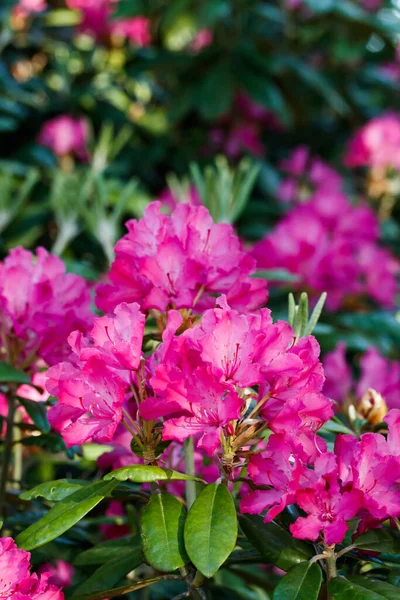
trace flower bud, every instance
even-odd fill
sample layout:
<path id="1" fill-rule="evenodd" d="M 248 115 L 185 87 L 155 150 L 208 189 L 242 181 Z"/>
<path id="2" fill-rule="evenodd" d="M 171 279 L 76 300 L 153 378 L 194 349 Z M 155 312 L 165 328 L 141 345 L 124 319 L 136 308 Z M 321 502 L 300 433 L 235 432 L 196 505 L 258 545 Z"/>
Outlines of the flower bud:
<path id="1" fill-rule="evenodd" d="M 371 387 L 363 396 L 358 406 L 358 412 L 361 418 L 366 419 L 370 425 L 375 425 L 381 422 L 388 412 L 388 408 L 383 396 L 373 389 Z"/>

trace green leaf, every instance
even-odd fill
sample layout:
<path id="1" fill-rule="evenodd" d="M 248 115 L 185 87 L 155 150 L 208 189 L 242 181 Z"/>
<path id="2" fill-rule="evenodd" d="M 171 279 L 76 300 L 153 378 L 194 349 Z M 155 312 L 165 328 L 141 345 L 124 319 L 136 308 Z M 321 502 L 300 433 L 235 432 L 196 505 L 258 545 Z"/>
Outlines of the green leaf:
<path id="1" fill-rule="evenodd" d="M 151 495 L 150 500 L 143 513 L 141 521 L 141 533 L 143 552 L 148 563 L 160 571 L 169 572 L 184 566 L 187 561 L 183 537 L 184 525 L 186 513 L 184 506 L 172 494 L 158 494 Z"/>
<path id="2" fill-rule="evenodd" d="M 78 566 L 95 565 L 103 564 L 109 560 L 124 553 L 128 549 L 136 545 L 136 541 L 141 539 L 138 537 L 130 536 L 106 541 L 98 544 L 92 548 L 81 553 L 78 556 L 74 561 L 74 564 Z"/>
<path id="3" fill-rule="evenodd" d="M 320 297 L 314 308 L 307 325 L 304 332 L 305 336 L 311 335 L 314 329 L 317 324 L 321 314 L 327 297 L 327 293 L 323 292 Z"/>
<path id="4" fill-rule="evenodd" d="M 235 547 L 237 538 L 237 515 L 233 499 L 227 487 L 221 484 L 214 483 L 206 487 L 198 497 L 189 512 L 186 521 L 184 535 L 186 549 L 192 562 L 205 577 L 212 577 L 229 556 Z"/>
<path id="5" fill-rule="evenodd" d="M 41 519 L 19 534 L 16 540 L 18 545 L 22 548 L 28 551 L 39 547 L 56 538 L 69 529 L 79 521 L 110 493 L 118 484 L 117 480 L 108 482 L 100 481 L 87 485 L 87 486 L 72 493 L 58 503 Z"/>
<path id="6" fill-rule="evenodd" d="M 57 502 L 62 500 L 76 491 L 87 485 L 88 482 L 84 480 L 72 479 L 61 479 L 43 483 L 35 487 L 20 494 L 20 499 L 28 501 L 39 498 L 43 498 L 49 501 Z"/>
<path id="7" fill-rule="evenodd" d="M 3 361 L 0 361 L 0 382 L 17 383 L 23 383 L 30 384 L 31 382 L 30 377 L 24 372 L 17 369 L 11 365 Z"/>
<path id="8" fill-rule="evenodd" d="M 87 595 L 101 592 L 114 587 L 131 571 L 139 566 L 142 562 L 142 552 L 139 537 L 137 546 L 129 549 L 125 548 L 120 553 L 109 560 L 102 565 L 87 579 L 76 589 L 72 597 L 73 600 L 83 600 Z"/>
<path id="9" fill-rule="evenodd" d="M 314 555 L 313 548 L 305 543 L 295 539 L 286 531 L 273 522 L 269 523 L 264 523 L 262 517 L 255 515 L 240 515 L 239 520 L 241 528 L 246 536 L 254 547 L 262 554 L 266 561 L 277 566 L 286 571 L 295 565 L 308 560 Z"/>
<path id="10" fill-rule="evenodd" d="M 393 532 L 387 529 L 374 529 L 364 533 L 357 537 L 353 543 L 357 548 L 376 552 L 395 553 L 393 554 L 400 553 L 400 542 L 399 538 L 396 538 Z"/>
<path id="11" fill-rule="evenodd" d="M 255 277 L 259 277 L 270 281 L 287 282 L 298 282 L 301 278 L 297 275 L 290 272 L 285 269 L 271 269 L 269 270 L 264 270 L 258 271 L 251 276 Z"/>
<path id="12" fill-rule="evenodd" d="M 328 585 L 328 589 L 331 596 L 332 600 L 358 600 L 398 600 L 399 596 L 399 588 L 379 580 L 368 579 L 367 577 L 358 576 L 346 578 L 342 577 L 337 577 L 331 580 Z"/>
<path id="13" fill-rule="evenodd" d="M 201 80 L 201 83 L 198 90 L 197 102 L 197 106 L 200 113 L 206 120 L 213 120 L 219 117 L 225 113 L 230 109 L 233 99 L 234 91 L 233 78 L 229 62 L 224 60 L 210 69 L 208 71 Z"/>
<path id="14" fill-rule="evenodd" d="M 19 402 L 25 409 L 27 413 L 39 430 L 45 433 L 49 433 L 51 429 L 50 425 L 47 418 L 47 410 L 45 402 L 38 402 L 18 397 Z"/>
<path id="15" fill-rule="evenodd" d="M 317 600 L 322 582 L 322 574 L 320 566 L 314 562 L 311 566 L 308 562 L 304 562 L 291 568 L 285 576 L 281 579 L 274 592 L 273 596 L 273 600 Z"/>
<path id="16" fill-rule="evenodd" d="M 139 483 L 149 483 L 158 481 L 179 480 L 188 480 L 200 482 L 204 482 L 201 479 L 194 477 L 169 469 L 164 469 L 158 466 L 142 465 L 131 465 L 133 466 L 123 467 L 108 474 L 104 477 L 105 481 L 115 480 L 120 481 L 125 481 L 130 480 Z"/>

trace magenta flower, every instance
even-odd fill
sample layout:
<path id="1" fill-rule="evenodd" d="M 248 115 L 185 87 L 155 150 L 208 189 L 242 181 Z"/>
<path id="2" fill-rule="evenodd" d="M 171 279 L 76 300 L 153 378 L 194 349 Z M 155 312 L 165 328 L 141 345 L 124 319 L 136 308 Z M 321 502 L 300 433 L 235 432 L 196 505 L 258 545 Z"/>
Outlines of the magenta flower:
<path id="1" fill-rule="evenodd" d="M 66 0 L 66 4 L 71 9 L 81 11 L 81 21 L 78 27 L 79 31 L 93 36 L 96 40 L 101 41 L 107 38 L 110 32 L 111 6 L 110 0 Z"/>
<path id="2" fill-rule="evenodd" d="M 47 9 L 47 4 L 46 0 L 19 0 L 18 4 L 16 9 L 21 11 L 23 13 L 32 14 L 41 13 Z"/>
<path id="3" fill-rule="evenodd" d="M 54 564 L 48 563 L 41 566 L 38 570 L 38 574 L 47 573 L 49 576 L 49 584 L 62 588 L 67 587 L 71 585 L 74 573 L 74 569 L 73 565 L 63 560 L 57 559 Z"/>
<path id="4" fill-rule="evenodd" d="M 58 403 L 51 408 L 48 413 L 49 422 L 55 430 L 61 433 L 68 448 L 76 444 L 82 444 L 87 441 L 107 442 L 112 439 L 118 424 L 122 418 L 122 407 L 125 395 L 126 385 L 121 379 L 110 371 L 101 359 L 92 356 L 83 366 L 75 367 L 69 363 L 62 363 L 48 370 L 47 390 L 58 398 Z"/>
<path id="5" fill-rule="evenodd" d="M 346 345 L 340 342 L 332 352 L 326 354 L 323 364 L 326 380 L 323 390 L 326 395 L 339 403 L 343 403 L 350 391 L 352 386 L 352 377 L 351 370 L 346 361 Z"/>
<path id="6" fill-rule="evenodd" d="M 260 269 L 283 268 L 301 277 L 301 281 L 298 285 L 302 287 L 307 286 L 317 297 L 324 291 L 328 292 L 327 307 L 332 310 L 339 308 L 347 299 L 369 297 L 381 306 L 394 307 L 397 288 L 396 278 L 399 268 L 398 261 L 386 250 L 378 245 L 379 224 L 371 209 L 363 206 L 355 207 L 341 194 L 329 194 L 317 193 L 304 205 L 295 207 L 280 221 L 273 231 L 256 244 L 251 253 Z M 335 207 L 335 200 L 339 203 Z"/>
<path id="7" fill-rule="evenodd" d="M 85 332 L 92 322 L 89 288 L 83 279 L 73 274 L 65 274 L 65 264 L 57 257 L 51 255 L 42 248 L 38 248 L 36 257 L 27 250 L 19 247 L 12 250 L 0 266 L 0 297 L 1 341 L 8 354 L 7 359 L 13 361 L 17 355 L 20 366 L 29 367 L 40 357 L 49 364 L 62 360 L 68 351 L 66 340 L 71 331 L 75 329 Z"/>
<path id="8" fill-rule="evenodd" d="M 287 443 L 284 435 L 273 434 L 268 440 L 267 451 L 251 457 L 248 468 L 248 474 L 254 484 L 258 486 L 270 486 L 270 489 L 252 491 L 240 501 L 240 509 L 241 513 L 260 514 L 269 508 L 265 516 L 265 521 L 272 521 L 286 506 L 295 503 L 296 493 L 300 486 L 300 482 L 305 466 L 293 453 L 291 445 Z"/>
<path id="9" fill-rule="evenodd" d="M 358 167 L 392 167 L 396 169 L 400 169 L 400 116 L 395 113 L 387 113 L 371 120 L 358 131 L 350 141 L 348 145 L 347 152 L 344 159 L 346 165 L 351 168 Z"/>
<path id="10" fill-rule="evenodd" d="M 164 424 L 163 433 L 163 440 L 176 440 L 181 442 L 192 436 L 200 436 L 197 443 L 198 448 L 203 448 L 211 457 L 220 444 L 222 429 L 232 421 L 239 420 L 243 402 L 236 392 L 230 390 L 224 385 L 214 381 L 212 375 L 207 368 L 199 368 L 193 372 L 193 377 L 187 389 L 187 406 L 183 416 L 167 419 Z"/>
<path id="11" fill-rule="evenodd" d="M 145 47 L 150 45 L 152 41 L 151 30 L 150 31 L 151 23 L 147 17 L 142 16 L 138 16 L 133 18 L 117 20 L 111 22 L 111 30 L 113 34 L 127 39 L 134 43 L 138 47 Z"/>
<path id="12" fill-rule="evenodd" d="M 190 49 L 195 53 L 201 52 L 205 48 L 212 44 L 213 40 L 213 32 L 209 29 L 205 28 L 199 30 L 194 37 L 190 43 Z"/>
<path id="13" fill-rule="evenodd" d="M 362 493 L 356 490 L 342 492 L 335 476 L 326 475 L 311 488 L 301 490 L 297 493 L 296 502 L 301 509 L 308 513 L 308 517 L 299 517 L 294 524 L 290 525 L 290 530 L 294 537 L 314 541 L 322 535 L 325 542 L 330 545 L 342 542 L 347 531 L 348 527 L 346 522 L 354 517 L 362 506 Z"/>
<path id="14" fill-rule="evenodd" d="M 16 544 L 11 537 L 0 538 L 0 600 L 64 600 L 64 593 L 49 581 L 49 574 L 44 574 L 39 578 L 36 574 L 30 575 L 30 553 L 17 548 Z"/>
<path id="15" fill-rule="evenodd" d="M 109 275 L 110 283 L 98 286 L 97 306 L 102 310 L 111 311 L 122 301 L 137 301 L 143 310 L 156 309 L 163 312 L 171 308 L 194 308 L 198 311 L 213 305 L 213 295 L 232 292 L 231 304 L 235 307 L 254 307 L 253 291 L 257 302 L 265 303 L 267 295 L 265 282 L 248 277 L 256 270 L 254 260 L 245 253 L 231 226 L 226 224 L 214 224 L 206 208 L 181 204 L 176 207 L 170 216 L 160 214 L 160 202 L 153 202 L 147 207 L 144 217 L 138 221 L 132 220 L 127 223 L 128 233 L 115 246 L 116 257 Z M 245 300 L 240 290 L 242 286 L 249 296 Z"/>
<path id="16" fill-rule="evenodd" d="M 62 156 L 71 155 L 83 162 L 87 162 L 89 157 L 87 149 L 87 144 L 89 136 L 89 129 L 87 120 L 83 117 L 78 118 L 74 118 L 68 115 L 61 115 L 48 121 L 43 125 L 38 137 L 38 143 L 48 147 L 58 156 Z"/>

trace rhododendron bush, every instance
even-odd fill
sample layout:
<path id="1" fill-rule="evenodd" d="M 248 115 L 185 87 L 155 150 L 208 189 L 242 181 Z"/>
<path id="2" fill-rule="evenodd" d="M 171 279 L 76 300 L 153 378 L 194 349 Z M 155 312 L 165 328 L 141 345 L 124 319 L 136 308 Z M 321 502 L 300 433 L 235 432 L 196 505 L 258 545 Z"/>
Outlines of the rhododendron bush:
<path id="1" fill-rule="evenodd" d="M 393 600 L 400 596 L 400 319 L 399 315 L 400 223 L 399 1 L 391 0 L 299 0 L 291 1 L 171 0 L 6 0 L 0 7 L 0 585 L 0 600 L 176 600 L 186 598 L 197 600 Z"/>

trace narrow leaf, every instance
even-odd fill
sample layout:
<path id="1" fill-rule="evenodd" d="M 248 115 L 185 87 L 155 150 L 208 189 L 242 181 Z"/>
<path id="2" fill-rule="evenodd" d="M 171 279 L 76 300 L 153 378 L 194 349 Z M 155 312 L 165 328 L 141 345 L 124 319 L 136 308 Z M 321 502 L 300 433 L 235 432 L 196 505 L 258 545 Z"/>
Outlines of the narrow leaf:
<path id="1" fill-rule="evenodd" d="M 0 382 L 17 383 L 23 383 L 30 384 L 31 382 L 30 377 L 24 372 L 3 361 L 0 361 Z"/>
<path id="2" fill-rule="evenodd" d="M 141 533 L 143 552 L 148 563 L 160 571 L 169 572 L 184 566 L 187 561 L 183 538 L 183 534 L 185 518 L 185 508 L 175 497 L 170 494 L 154 494 L 151 498 L 143 513 L 141 523 Z"/>
<path id="3" fill-rule="evenodd" d="M 98 544 L 92 548 L 81 553 L 78 556 L 74 561 L 74 564 L 78 566 L 95 565 L 100 565 L 125 552 L 130 548 L 136 547 L 140 542 L 140 536 L 131 537 L 133 536 L 129 536 L 121 538 L 106 541 Z"/>
<path id="4" fill-rule="evenodd" d="M 184 536 L 186 549 L 191 560 L 198 570 L 206 577 L 212 577 L 229 556 L 233 550 L 236 544 L 238 524 L 235 506 L 231 495 L 227 487 L 221 484 L 214 483 L 206 487 L 200 494 L 191 508 L 186 520 Z"/>
<path id="5" fill-rule="evenodd" d="M 44 433 L 49 433 L 51 429 L 50 425 L 47 418 L 47 410 L 45 402 L 38 402 L 18 397 L 19 402 L 25 409 L 27 413 L 34 423 L 38 429 Z"/>
<path id="6" fill-rule="evenodd" d="M 78 600 L 88 594 L 98 593 L 109 589 L 116 586 L 126 575 L 139 566 L 142 562 L 142 553 L 140 544 L 135 548 L 125 549 L 119 555 L 115 556 L 101 566 L 87 579 L 79 586 L 72 596 L 72 600 Z"/>
<path id="7" fill-rule="evenodd" d="M 110 493 L 118 484 L 117 480 L 108 482 L 100 481 L 87 485 L 87 486 L 72 493 L 58 503 L 41 519 L 19 534 L 16 540 L 18 545 L 23 549 L 29 551 L 41 546 L 56 538 L 69 529 L 79 521 Z"/>
<path id="8" fill-rule="evenodd" d="M 306 336 L 311 334 L 315 327 L 319 319 L 321 314 L 327 297 L 327 293 L 323 292 L 314 308 L 310 318 L 306 327 L 304 335 Z"/>

